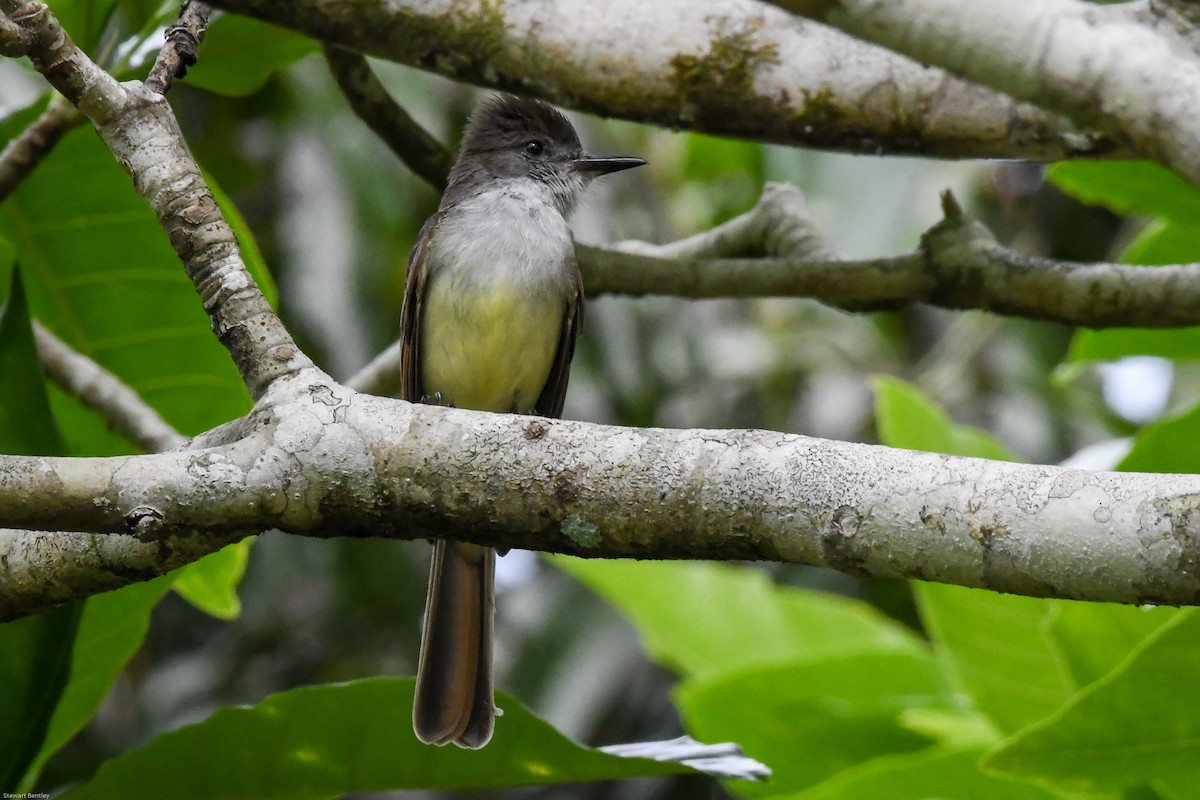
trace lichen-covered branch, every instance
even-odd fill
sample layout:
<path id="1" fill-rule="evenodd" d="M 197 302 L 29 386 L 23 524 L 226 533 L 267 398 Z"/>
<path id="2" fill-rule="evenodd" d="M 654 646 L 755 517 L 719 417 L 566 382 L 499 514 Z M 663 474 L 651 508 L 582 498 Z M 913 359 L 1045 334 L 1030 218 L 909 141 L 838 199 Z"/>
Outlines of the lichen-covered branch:
<path id="1" fill-rule="evenodd" d="M 916 301 L 954 309 L 974 309 L 1093 328 L 1116 327 L 1168 328 L 1200 325 L 1200 263 L 1153 267 L 1122 264 L 1066 262 L 1026 255 L 1001 245 L 982 224 L 966 216 L 949 194 L 943 196 L 944 219 L 925 233 L 917 250 L 895 256 L 860 260 L 843 259 L 830 249 L 809 218 L 796 188 L 771 183 L 755 209 L 707 233 L 665 246 L 626 242 L 611 249 L 578 245 L 576 251 L 589 297 L 608 293 L 637 295 L 658 294 L 697 298 L 742 297 L 806 297 L 852 311 L 893 309 Z"/>
<path id="2" fill-rule="evenodd" d="M 582 0 L 431 3 L 414 0 L 393 0 L 387 3 L 331 3 L 318 0 L 218 0 L 217 5 L 306 33 L 322 41 L 482 85 L 540 97 L 566 107 L 663 126 L 766 141 L 874 153 L 898 153 L 955 157 L 1003 157 L 1049 160 L 1129 152 L 1121 140 L 1080 128 L 1059 116 L 963 81 L 754 0 L 660 0 L 651 4 L 637 0 Z"/>
<path id="3" fill-rule="evenodd" d="M 95 362 L 71 348 L 42 325 L 36 322 L 33 326 L 38 353 L 44 370 L 49 378 L 70 394 L 80 399 L 84 404 L 98 413 L 110 428 L 148 452 L 158 452 L 171 449 L 183 443 L 186 439 L 172 427 L 130 387 L 113 374 Z"/>
<path id="4" fill-rule="evenodd" d="M 847 32 L 1010 95 L 1068 115 L 1080 124 L 1102 130 L 1195 182 L 1200 182 L 1200 134 L 1194 121 L 1200 116 L 1200 63 L 1194 31 L 1163 4 L 1130 3 L 1102 6 L 1079 0 L 975 0 L 967 5 L 957 0 L 895 0 L 887 3 L 864 0 L 771 0 L 776 4 L 835 26 Z"/>
<path id="5" fill-rule="evenodd" d="M 18 33 L 0 27 L 0 46 L 11 52 L 23 51 L 52 85 L 91 120 L 114 156 L 132 177 L 136 188 L 157 216 L 201 298 L 218 337 L 229 350 L 253 398 L 260 397 L 274 379 L 311 366 L 309 359 L 299 350 L 246 269 L 234 237 L 185 144 L 174 115 L 163 97 L 135 81 L 120 84 L 80 51 L 43 4 L 1 0 L 0 5 Z"/>
<path id="6" fill-rule="evenodd" d="M 77 562 L 62 555 L 78 545 L 73 537 L 37 536 L 0 541 L 0 606 L 8 616 L 31 613 L 59 601 L 146 576 L 149 548 L 160 548 L 159 565 L 174 564 L 194 555 L 198 541 L 213 549 L 252 530 L 274 528 L 311 536 L 376 536 L 403 539 L 445 536 L 507 548 L 517 547 L 600 557 L 747 559 L 821 565 L 857 574 L 926 579 L 1024 594 L 1132 603 L 1200 603 L 1200 476 L 1097 473 L 927 454 L 763 431 L 637 429 L 422 406 L 354 393 L 313 372 L 277 383 L 252 422 L 253 434 L 236 444 L 202 451 L 108 459 L 0 457 L 0 526 L 106 532 L 103 555 Z"/>

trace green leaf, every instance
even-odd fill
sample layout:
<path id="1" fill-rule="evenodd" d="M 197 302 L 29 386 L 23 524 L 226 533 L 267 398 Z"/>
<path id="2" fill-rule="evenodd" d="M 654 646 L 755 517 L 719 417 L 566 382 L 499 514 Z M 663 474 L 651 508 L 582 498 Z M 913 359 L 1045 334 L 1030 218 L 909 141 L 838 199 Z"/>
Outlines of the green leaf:
<path id="1" fill-rule="evenodd" d="M 86 52 L 93 54 L 106 24 L 118 0 L 44 0 L 50 9 L 76 44 Z"/>
<path id="2" fill-rule="evenodd" d="M 92 717 L 115 678 L 144 639 L 149 612 L 169 586 L 169 579 L 160 579 L 98 596 L 0 626 L 0 786 L 30 788 L 46 759 L 66 743 Z M 0 395 L 0 452 L 62 454 L 64 448 L 51 415 L 24 301 L 19 272 L 14 270 L 7 301 L 0 315 L 0 384 L 6 388 Z M 20 415 L 15 425 L 7 413 L 10 402 L 18 404 Z M 18 719 L 6 718 L 11 711 Z"/>
<path id="3" fill-rule="evenodd" d="M 1196 406 L 1182 414 L 1144 427 L 1136 437 L 1132 448 L 1118 466 L 1118 470 L 1134 472 L 1191 473 L 1200 472 L 1200 453 L 1184 443 L 1195 442 L 1200 434 L 1200 406 Z"/>
<path id="4" fill-rule="evenodd" d="M 927 800 L 931 798 L 960 798 L 974 800 L 1053 800 L 1059 796 L 1031 784 L 986 774 L 977 767 L 983 751 L 930 748 L 916 753 L 878 758 L 846 770 L 808 791 L 776 798 L 776 800 L 893 800 Z"/>
<path id="5" fill-rule="evenodd" d="M 82 604 L 76 603 L 58 607 L 38 615 L 0 624 L 0 787 L 17 787 L 42 747 L 52 717 L 72 667 L 71 653 Z"/>
<path id="6" fill-rule="evenodd" d="M 0 386 L 5 387 L 0 393 L 0 452 L 17 455 L 60 455 L 66 453 L 66 447 L 51 412 L 40 362 L 35 345 L 20 269 L 13 269 L 6 301 L 0 312 Z"/>
<path id="7" fill-rule="evenodd" d="M 26 774 L 22 790 L 29 790 L 46 760 L 70 740 L 94 715 L 114 682 L 132 656 L 141 646 L 147 630 L 151 611 L 171 585 L 171 579 L 166 576 L 151 581 L 133 584 L 121 589 L 90 597 L 84 604 L 73 646 L 69 676 L 49 723 L 44 741 Z"/>
<path id="8" fill-rule="evenodd" d="M 1187 773 L 1181 773 L 1154 781 L 1152 785 L 1162 800 L 1193 800 L 1200 796 L 1200 769 Z"/>
<path id="9" fill-rule="evenodd" d="M 1171 330 L 1140 328 L 1108 328 L 1101 330 L 1079 330 L 1075 334 L 1063 363 L 1072 364 L 1102 361 L 1114 361 L 1125 357 L 1139 355 L 1157 356 L 1174 360 L 1184 360 L 1200 358 L 1200 327 L 1187 327 Z"/>
<path id="10" fill-rule="evenodd" d="M 768 575 L 760 569 L 699 562 L 610 561 L 556 557 L 551 561 L 584 583 L 625 615 L 642 635 L 648 653 L 657 660 L 690 676 L 707 677 L 756 665 L 794 661 L 805 658 L 869 650 L 915 654 L 925 653 L 925 647 L 912 632 L 862 602 L 820 593 L 774 585 Z"/>
<path id="11" fill-rule="evenodd" d="M 1120 214 L 1141 213 L 1194 225 L 1200 217 L 1200 189 L 1156 163 L 1145 161 L 1073 161 L 1054 164 L 1047 172 L 1047 178 L 1065 192 L 1088 204 L 1105 206 Z"/>
<path id="12" fill-rule="evenodd" d="M 28 283 L 30 303 L 35 315 L 71 345 L 113 371 L 185 434 L 194 434 L 244 414 L 250 407 L 248 395 L 227 353 L 212 334 L 207 316 L 158 222 L 92 130 L 74 130 L 0 208 L 0 233 L 16 244 Z M 59 419 L 69 435 L 84 428 L 78 415 Z M 80 191 L 80 176 L 87 177 L 87 191 Z M 254 276 L 265 283 L 265 274 Z"/>
<path id="13" fill-rule="evenodd" d="M 375 678 L 342 684 L 305 687 L 274 695 L 253 707 L 221 708 L 205 721 L 159 736 L 145 746 L 103 764 L 91 781 L 61 796 L 75 800 L 140 797 L 169 797 L 175 800 L 238 798 L 296 800 L 336 797 L 346 793 L 412 789 L 464 789 L 617 779 L 691 771 L 678 764 L 619 757 L 575 745 L 508 695 L 496 697 L 506 713 L 497 719 L 495 737 L 487 747 L 477 751 L 421 745 L 411 731 L 413 679 Z"/>
<path id="14" fill-rule="evenodd" d="M 1152 266 L 1188 263 L 1200 259 L 1200 230 L 1195 220 L 1184 222 L 1161 220 L 1152 220 L 1130 241 L 1118 257 L 1120 261 L 1127 264 Z"/>
<path id="15" fill-rule="evenodd" d="M 916 752 L 930 745 L 931 740 L 902 724 L 902 714 L 915 708 L 952 710 L 956 701 L 936 661 L 928 654 L 865 652 L 744 671 L 705 681 L 687 681 L 676 692 L 678 704 L 693 735 L 702 740 L 738 741 L 747 755 L 770 765 L 774 772 L 769 787 L 745 786 L 742 793 L 753 795 L 775 795 L 811 786 L 857 764 L 887 754 Z"/>
<path id="16" fill-rule="evenodd" d="M 178 593 L 196 607 L 215 617 L 226 620 L 236 619 L 241 614 L 241 604 L 237 592 L 238 585 L 244 573 L 253 536 L 230 545 L 178 570 L 173 587 Z"/>
<path id="17" fill-rule="evenodd" d="M 925 735 L 950 749 L 977 749 L 994 745 L 1000 740 L 1001 736 L 989 718 L 973 711 L 917 708 L 904 710 L 900 718 L 902 725 L 909 730 Z"/>
<path id="18" fill-rule="evenodd" d="M 1180 613 L 1178 609 L 1162 607 L 1140 607 L 1111 604 L 1058 601 L 1049 628 L 1078 685 L 1083 686 L 1098 680 L 1120 664 L 1148 637 Z"/>
<path id="19" fill-rule="evenodd" d="M 879 438 L 882 443 L 892 447 L 1002 460 L 1015 460 L 1000 442 L 983 431 L 953 423 L 947 414 L 912 385 L 893 377 L 875 376 L 872 381 L 876 396 L 876 414 Z"/>
<path id="20" fill-rule="evenodd" d="M 1015 735 L 987 756 L 984 767 L 1017 777 L 1052 782 L 1068 789 L 1089 790 L 1115 790 L 1157 780 L 1194 779 L 1200 759 L 1200 698 L 1190 689 L 1200 671 L 1200 617 L 1191 608 L 1181 611 L 1142 642 L 1122 665 L 1083 691 L 1052 717 Z"/>
<path id="21" fill-rule="evenodd" d="M 1048 628 L 1056 613 L 1055 602 L 947 585 L 919 582 L 914 584 L 919 610 L 935 648 L 980 711 L 988 715 L 1002 731 L 1011 732 L 1053 713 L 1078 689 L 1067 661 Z"/>
<path id="22" fill-rule="evenodd" d="M 259 90 L 273 73 L 316 51 L 317 45 L 311 38 L 243 16 L 226 14 L 213 22 L 201 47 L 197 64 L 190 69 L 185 79 L 188 84 L 221 94 L 233 96 L 247 96 Z"/>
<path id="23" fill-rule="evenodd" d="M 0 787 L 17 787 L 45 741 L 47 730 L 72 666 L 71 651 L 83 604 L 70 604 L 33 616 L 0 625 Z M 66 450 L 51 413 L 30 323 L 20 270 L 9 268 L 8 247 L 0 258 L 0 272 L 8 277 L 5 302 L 0 311 L 0 433 L 0 452 L 21 455 L 62 455 Z"/>

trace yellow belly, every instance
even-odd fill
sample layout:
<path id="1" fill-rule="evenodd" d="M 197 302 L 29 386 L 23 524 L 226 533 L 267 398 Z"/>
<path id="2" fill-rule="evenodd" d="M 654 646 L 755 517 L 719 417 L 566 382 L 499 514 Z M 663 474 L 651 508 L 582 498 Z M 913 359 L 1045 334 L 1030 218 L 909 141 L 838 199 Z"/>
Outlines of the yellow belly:
<path id="1" fill-rule="evenodd" d="M 566 301 L 545 295 L 525 296 L 500 282 L 465 293 L 448 280 L 430 286 L 423 303 L 421 340 L 424 393 L 430 398 L 440 392 L 442 403 L 468 409 L 524 413 L 531 412 L 548 379 L 560 337 Z"/>

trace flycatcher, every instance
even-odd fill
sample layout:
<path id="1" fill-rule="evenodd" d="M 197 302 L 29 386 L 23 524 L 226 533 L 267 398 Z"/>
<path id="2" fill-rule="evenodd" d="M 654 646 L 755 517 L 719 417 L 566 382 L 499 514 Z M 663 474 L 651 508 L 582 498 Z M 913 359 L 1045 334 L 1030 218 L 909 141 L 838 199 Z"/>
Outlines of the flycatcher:
<path id="1" fill-rule="evenodd" d="M 575 341 L 583 316 L 583 291 L 567 217 L 590 178 L 645 164 L 643 158 L 587 156 L 569 120 L 547 103 L 503 95 L 482 103 L 470 120 L 438 211 L 423 225 L 409 261 L 401 323 L 403 399 L 472 409 L 560 417 Z M 492 658 L 494 549 L 438 539 L 434 544 L 413 713 L 414 733 L 425 743 L 480 748 L 491 739 L 496 711 L 493 699 Z"/>

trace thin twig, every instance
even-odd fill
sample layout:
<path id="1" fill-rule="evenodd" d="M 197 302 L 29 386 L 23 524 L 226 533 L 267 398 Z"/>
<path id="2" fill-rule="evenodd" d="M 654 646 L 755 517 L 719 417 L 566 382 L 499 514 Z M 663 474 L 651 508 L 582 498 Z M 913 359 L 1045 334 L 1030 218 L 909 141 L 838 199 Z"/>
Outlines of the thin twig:
<path id="1" fill-rule="evenodd" d="M 145 83 L 150 90 L 165 95 L 170 89 L 174 79 L 185 77 L 188 68 L 197 62 L 199 45 L 203 40 L 213 8 L 207 3 L 196 0 L 187 0 L 182 7 L 178 21 L 164 32 L 166 41 Z"/>
<path id="2" fill-rule="evenodd" d="M 979 309 L 1007 315 L 1093 328 L 1122 327 L 1173 328 L 1200 325 L 1200 263 L 1160 266 L 1067 262 L 1026 255 L 1001 245 L 983 225 L 967 216 L 948 193 L 943 196 L 944 219 L 925 232 L 917 249 L 895 256 L 861 260 L 843 259 L 826 247 L 810 222 L 803 221 L 801 204 L 783 202 L 795 188 L 776 186 L 768 189 L 779 196 L 714 231 L 764 237 L 758 246 L 768 257 L 719 257 L 729 252 L 726 239 L 710 232 L 667 246 L 624 243 L 610 249 L 577 245 L 576 252 L 589 297 L 607 293 L 638 295 L 656 294 L 696 298 L 743 297 L 807 297 L 850 311 L 894 309 L 916 301 L 953 309 Z M 751 238 L 735 241 L 741 254 L 755 246 Z"/>
<path id="3" fill-rule="evenodd" d="M 8 143 L 0 154 L 0 202 L 7 198 L 16 188 L 51 151 L 68 131 L 83 121 L 84 117 L 73 107 L 60 98 L 56 98 L 40 116 Z"/>
<path id="4" fill-rule="evenodd" d="M 122 435 L 147 452 L 160 452 L 172 449 L 183 443 L 186 439 L 170 425 L 130 387 L 118 377 L 84 355 L 74 350 L 35 320 L 33 327 L 39 356 L 47 376 L 66 391 L 100 414 L 111 429 Z"/>
<path id="5" fill-rule="evenodd" d="M 444 189 L 452 162 L 452 156 L 438 140 L 426 131 L 391 97 L 370 68 L 366 59 L 359 53 L 341 47 L 325 46 L 324 54 L 332 74 L 356 115 L 374 131 L 413 172 L 439 190 Z"/>
<path id="6" fill-rule="evenodd" d="M 383 396 L 397 396 L 400 390 L 400 343 L 396 341 L 378 355 L 369 363 L 344 382 L 345 386 L 359 392 Z"/>

